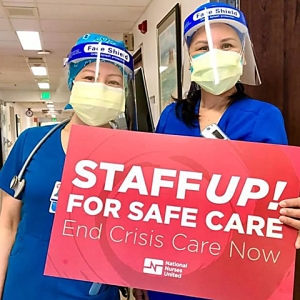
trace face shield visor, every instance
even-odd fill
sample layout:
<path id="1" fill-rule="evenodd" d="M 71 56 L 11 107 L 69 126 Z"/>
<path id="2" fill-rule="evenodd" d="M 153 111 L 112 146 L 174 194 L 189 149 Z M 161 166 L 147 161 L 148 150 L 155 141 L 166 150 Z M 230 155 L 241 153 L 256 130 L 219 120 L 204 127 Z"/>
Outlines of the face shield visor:
<path id="1" fill-rule="evenodd" d="M 245 18 L 242 12 L 228 5 L 219 3 L 209 3 L 202 6 L 188 17 L 184 23 L 184 37 L 191 65 L 191 79 L 208 92 L 219 95 L 231 89 L 238 82 L 249 85 L 257 85 L 261 84 L 260 76 L 258 70 L 255 57 Z"/>
<path id="2" fill-rule="evenodd" d="M 135 108 L 134 85 L 133 60 L 132 56 L 123 48 L 118 45 L 113 45 L 109 43 L 99 42 L 88 42 L 79 44 L 73 47 L 66 61 L 68 68 L 69 79 L 68 86 L 71 91 L 69 107 L 72 107 L 77 116 L 86 124 L 92 126 L 102 126 L 113 123 L 118 128 L 118 124 L 122 124 L 122 121 L 127 121 L 126 127 L 131 130 L 134 126 Z M 71 75 L 76 73 L 76 77 Z"/>

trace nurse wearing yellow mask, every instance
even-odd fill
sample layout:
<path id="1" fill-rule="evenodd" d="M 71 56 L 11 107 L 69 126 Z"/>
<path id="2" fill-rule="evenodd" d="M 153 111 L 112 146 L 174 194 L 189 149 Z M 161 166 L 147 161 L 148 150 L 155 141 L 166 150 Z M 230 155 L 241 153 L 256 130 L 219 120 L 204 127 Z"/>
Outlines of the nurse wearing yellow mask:
<path id="1" fill-rule="evenodd" d="M 4 300 L 25 299 L 54 300 L 82 300 L 86 299 L 103 300 L 120 300 L 119 289 L 124 293 L 126 289 L 104 284 L 45 276 L 44 269 L 53 221 L 56 209 L 58 188 L 60 184 L 71 127 L 74 124 L 91 126 L 110 127 L 109 123 L 123 113 L 129 101 L 134 101 L 131 90 L 133 73 L 133 58 L 126 50 L 122 43 L 97 34 L 86 34 L 77 41 L 68 58 L 69 74 L 69 87 L 71 91 L 69 108 L 74 108 L 74 114 L 69 122 L 64 122 L 58 127 L 51 126 L 35 127 L 25 130 L 17 140 L 0 173 L 0 187 L 2 195 L 2 205 L 0 219 L 0 299 Z M 10 184 L 11 179 L 20 172 L 25 161 L 33 149 L 49 132 L 51 133 L 31 159 L 23 175 L 23 179 L 26 184 L 21 193 L 15 193 Z"/>
<path id="2" fill-rule="evenodd" d="M 70 101 L 65 109 L 73 109 L 76 114 L 72 117 L 76 122 L 91 126 L 109 126 L 108 123 L 118 117 L 121 113 L 125 112 L 125 104 L 134 101 L 131 81 L 133 80 L 133 61 L 132 57 L 126 50 L 123 42 L 115 41 L 99 35 L 91 34 L 87 34 L 80 38 L 71 51 L 66 62 L 69 67 L 68 86 L 71 91 Z"/>
<path id="3" fill-rule="evenodd" d="M 229 139 L 236 140 L 281 144 L 287 144 L 287 137 L 281 112 L 278 108 L 266 102 L 253 99 L 244 93 L 244 84 L 257 85 L 261 83 L 259 74 L 245 17 L 241 11 L 223 3 L 208 3 L 201 6 L 188 16 L 184 24 L 184 36 L 191 65 L 191 84 L 190 89 L 185 99 L 177 99 L 163 111 L 156 129 L 157 133 L 171 134 L 202 137 L 202 132 L 209 125 L 216 123 Z"/>
<path id="4" fill-rule="evenodd" d="M 191 65 L 191 86 L 185 99 L 175 99 L 174 103 L 168 105 L 162 113 L 156 129 L 156 133 L 179 135 L 184 136 L 203 137 L 202 132 L 208 125 L 217 124 L 230 140 L 235 140 L 286 145 L 288 143 L 282 115 L 278 108 L 269 103 L 253 99 L 244 92 L 244 84 L 257 85 L 261 83 L 259 74 L 245 17 L 241 11 L 223 3 L 214 3 L 210 2 L 200 6 L 185 19 L 184 26 L 184 36 Z M 184 300 L 201 299 L 187 296 L 135 289 L 134 294 L 137 300 Z"/>

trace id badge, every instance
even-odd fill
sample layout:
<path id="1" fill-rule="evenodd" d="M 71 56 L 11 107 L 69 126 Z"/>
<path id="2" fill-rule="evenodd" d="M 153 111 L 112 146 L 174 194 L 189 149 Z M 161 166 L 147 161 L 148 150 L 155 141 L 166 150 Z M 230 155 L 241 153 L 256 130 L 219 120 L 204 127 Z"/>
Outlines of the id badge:
<path id="1" fill-rule="evenodd" d="M 57 181 L 54 186 L 50 199 L 50 203 L 49 210 L 50 213 L 55 213 L 56 211 L 57 204 L 59 191 L 61 183 L 62 182 Z"/>

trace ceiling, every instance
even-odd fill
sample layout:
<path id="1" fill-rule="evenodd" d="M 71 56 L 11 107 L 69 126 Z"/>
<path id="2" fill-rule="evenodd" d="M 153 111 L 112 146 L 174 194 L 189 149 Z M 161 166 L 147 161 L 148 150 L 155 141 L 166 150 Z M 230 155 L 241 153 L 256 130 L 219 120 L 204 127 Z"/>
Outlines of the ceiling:
<path id="1" fill-rule="evenodd" d="M 35 112 L 46 107 L 43 103 L 38 104 L 40 91 L 36 81 L 49 80 L 51 90 L 55 95 L 55 91 L 66 91 L 65 78 L 63 68 L 63 61 L 78 38 L 85 33 L 94 32 L 104 34 L 116 39 L 123 39 L 123 33 L 129 33 L 136 22 L 152 0 L 27 0 L 0 0 L 0 94 L 3 101 L 21 102 L 28 108 L 30 103 L 35 103 Z M 51 51 L 51 55 L 40 55 L 35 51 L 24 51 L 15 32 L 20 30 L 25 31 L 39 31 L 43 50 Z M 48 71 L 48 75 L 37 79 L 32 73 L 28 63 L 28 58 L 36 58 L 43 59 Z M 52 102 L 67 102 L 68 100 L 57 96 Z"/>

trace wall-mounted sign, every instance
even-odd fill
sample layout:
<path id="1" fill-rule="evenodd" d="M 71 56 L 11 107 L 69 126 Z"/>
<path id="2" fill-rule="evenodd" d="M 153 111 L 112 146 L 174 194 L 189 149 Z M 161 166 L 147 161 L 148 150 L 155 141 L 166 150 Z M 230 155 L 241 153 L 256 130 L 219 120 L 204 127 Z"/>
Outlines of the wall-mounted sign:
<path id="1" fill-rule="evenodd" d="M 43 91 L 45 92 L 41 92 L 40 99 L 43 100 L 50 100 L 51 98 L 51 92 L 47 91 Z"/>

